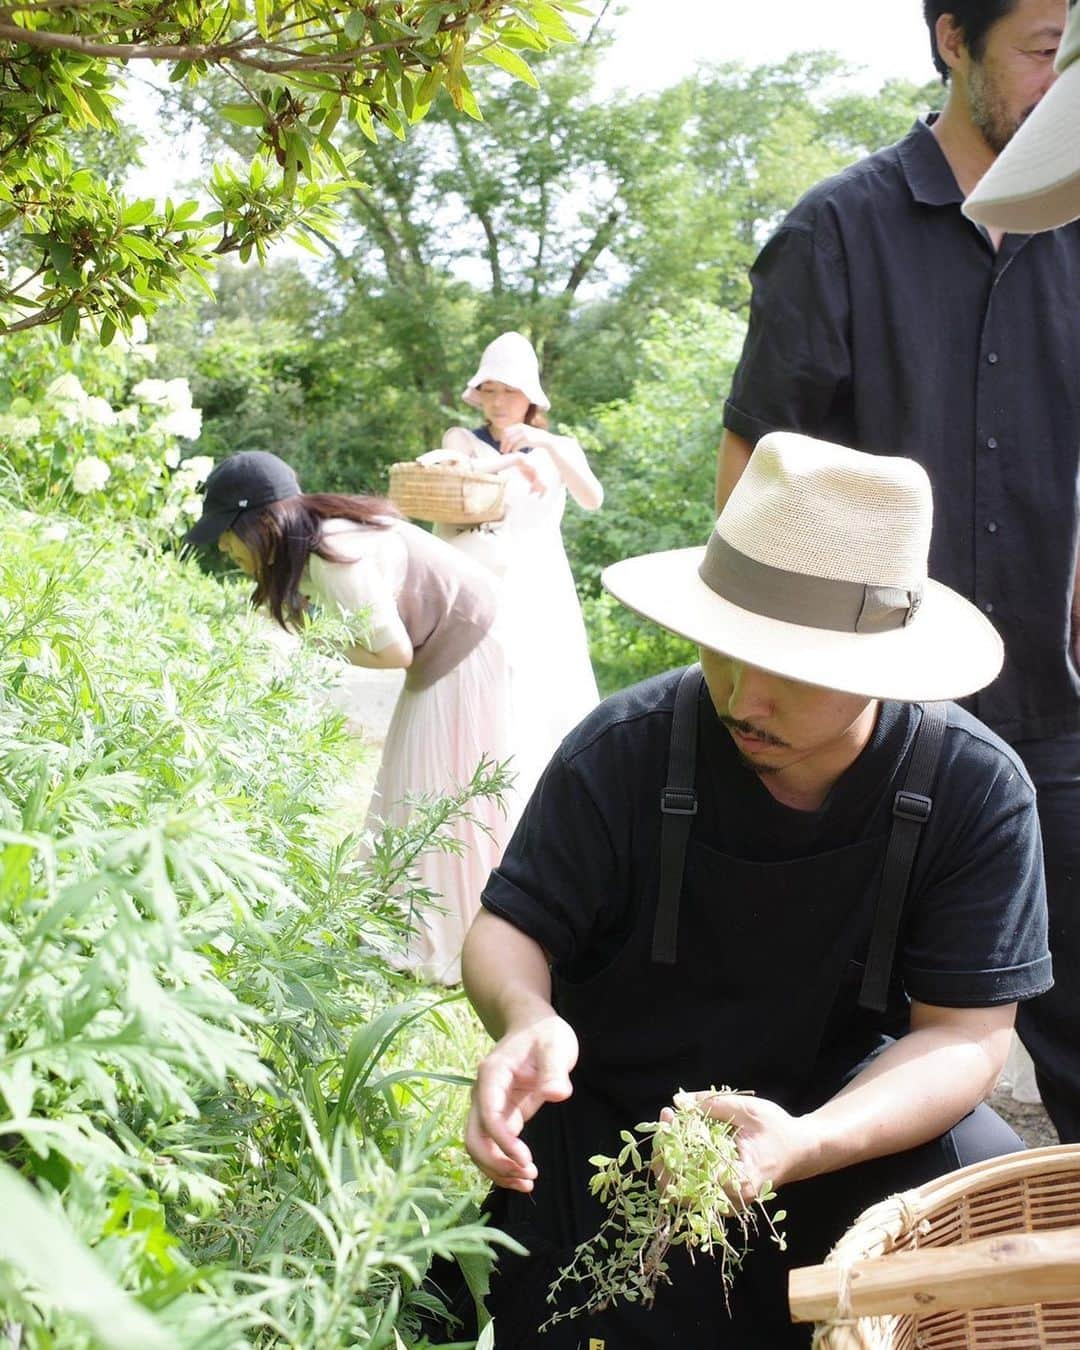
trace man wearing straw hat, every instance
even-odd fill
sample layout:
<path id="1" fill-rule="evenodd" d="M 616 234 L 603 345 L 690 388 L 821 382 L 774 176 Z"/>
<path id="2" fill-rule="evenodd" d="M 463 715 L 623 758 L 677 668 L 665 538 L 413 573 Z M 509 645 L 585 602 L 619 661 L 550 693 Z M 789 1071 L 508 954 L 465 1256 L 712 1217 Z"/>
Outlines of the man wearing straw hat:
<path id="1" fill-rule="evenodd" d="M 1015 754 L 974 718 L 946 700 L 984 686 L 1001 667 L 1001 641 L 977 608 L 926 577 L 932 504 L 927 474 L 909 458 L 874 456 L 779 432 L 761 440 L 706 546 L 634 558 L 607 568 L 603 584 L 633 610 L 700 645 L 701 665 L 663 675 L 608 699 L 566 739 L 539 783 L 466 940 L 462 969 L 468 994 L 497 1043 L 479 1067 L 466 1139 L 472 1158 L 493 1183 L 491 1222 L 521 1241 L 529 1257 L 502 1256 L 490 1298 L 498 1345 L 610 1350 L 667 1345 L 771 1350 L 805 1344 L 807 1333 L 786 1324 L 786 1268 L 818 1260 L 864 1205 L 962 1164 L 1014 1150 L 1020 1141 L 983 1103 L 1006 1057 L 1016 1004 L 1050 987 L 1041 857 L 1032 786 Z M 537 1339 L 550 1278 L 604 1217 L 588 1188 L 590 1155 L 617 1152 L 620 1131 L 657 1117 L 680 1089 L 707 1094 L 720 1084 L 756 1095 L 712 1097 L 709 1110 L 736 1125 L 746 1194 L 771 1180 L 786 1211 L 787 1253 L 760 1241 L 738 1274 L 727 1306 L 715 1263 L 677 1251 L 653 1307 L 619 1303 L 596 1315 L 562 1322 Z"/>
<path id="2" fill-rule="evenodd" d="M 965 705 L 1018 750 L 1037 787 L 1045 853 L 1051 950 L 1062 973 L 1080 965 L 1080 603 L 1076 581 L 1080 520 L 1076 487 L 1080 453 L 1080 304 L 1080 223 L 1031 235 L 1032 209 L 1018 206 L 980 227 L 960 212 L 966 193 L 980 199 L 986 179 L 999 181 L 1001 157 L 1016 165 L 1030 125 L 1046 105 L 1065 106 L 1077 99 L 1076 26 L 1065 38 L 1066 0 L 923 0 L 934 60 L 948 90 L 944 108 L 902 139 L 810 190 L 767 243 L 752 271 L 754 293 L 748 335 L 725 409 L 717 501 L 722 502 L 758 436 L 776 428 L 823 436 L 868 451 L 910 454 L 927 468 L 934 486 L 938 523 L 931 556 L 932 572 L 988 613 L 1006 643 L 1003 674 Z M 1036 1063 L 1042 1097 L 1062 1141 L 1080 1140 L 1080 985 L 1062 978 L 1051 996 L 1022 1007 L 1017 1026 Z M 1047 204 L 1070 192 L 1069 149 L 1059 144 L 1047 189 Z"/>

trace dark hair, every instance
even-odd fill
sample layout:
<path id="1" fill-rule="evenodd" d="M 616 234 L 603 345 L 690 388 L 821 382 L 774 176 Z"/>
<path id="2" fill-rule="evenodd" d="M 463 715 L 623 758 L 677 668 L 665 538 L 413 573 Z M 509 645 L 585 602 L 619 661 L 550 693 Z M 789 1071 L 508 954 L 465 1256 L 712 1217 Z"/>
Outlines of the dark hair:
<path id="1" fill-rule="evenodd" d="M 1017 0 L 923 0 L 924 16 L 929 29 L 933 62 L 944 84 L 948 82 L 950 72 L 938 49 L 936 30 L 937 19 L 943 15 L 951 15 L 964 40 L 973 61 L 981 60 L 990 29 L 1014 10 Z"/>
<path id="2" fill-rule="evenodd" d="M 347 562 L 324 541 L 323 524 L 327 519 L 338 518 L 386 529 L 400 514 L 390 501 L 378 497 L 327 493 L 297 495 L 277 501 L 258 511 L 244 512 L 230 528 L 251 552 L 255 567 L 256 588 L 252 597 L 252 605 L 266 604 L 275 620 L 284 628 L 303 611 L 304 602 L 299 590 L 299 584 L 310 555 L 314 553 L 328 561 Z"/>

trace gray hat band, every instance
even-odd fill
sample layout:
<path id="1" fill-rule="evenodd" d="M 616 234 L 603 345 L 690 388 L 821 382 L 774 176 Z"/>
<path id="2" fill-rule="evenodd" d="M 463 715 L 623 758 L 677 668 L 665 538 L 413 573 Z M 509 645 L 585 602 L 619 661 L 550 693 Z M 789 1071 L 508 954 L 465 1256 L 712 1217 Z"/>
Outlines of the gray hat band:
<path id="1" fill-rule="evenodd" d="M 869 585 L 785 570 L 757 561 L 732 546 L 714 530 L 699 569 L 699 577 L 717 595 L 744 610 L 784 622 L 833 631 L 872 634 L 901 629 L 913 620 L 922 601 L 922 586 L 909 590 L 894 587 Z"/>

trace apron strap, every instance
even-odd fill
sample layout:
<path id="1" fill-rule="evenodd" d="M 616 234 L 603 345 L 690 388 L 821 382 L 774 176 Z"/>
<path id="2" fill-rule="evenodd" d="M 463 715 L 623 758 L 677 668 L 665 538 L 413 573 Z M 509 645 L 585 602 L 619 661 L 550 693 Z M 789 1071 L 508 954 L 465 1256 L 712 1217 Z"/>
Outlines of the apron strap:
<path id="1" fill-rule="evenodd" d="M 903 787 L 894 797 L 893 817 L 864 974 L 858 1001 L 859 1006 L 880 1013 L 886 1009 L 899 928 L 921 832 L 931 814 L 933 802 L 930 796 L 946 728 L 946 707 L 942 702 L 924 703 Z"/>
<path id="2" fill-rule="evenodd" d="M 698 716 L 702 675 L 700 666 L 696 664 L 684 670 L 677 689 L 670 736 L 667 781 L 660 800 L 661 819 L 660 870 L 657 905 L 652 944 L 652 962 L 673 966 L 676 960 L 680 904 L 687 844 L 698 807 L 695 785 L 696 773 Z"/>

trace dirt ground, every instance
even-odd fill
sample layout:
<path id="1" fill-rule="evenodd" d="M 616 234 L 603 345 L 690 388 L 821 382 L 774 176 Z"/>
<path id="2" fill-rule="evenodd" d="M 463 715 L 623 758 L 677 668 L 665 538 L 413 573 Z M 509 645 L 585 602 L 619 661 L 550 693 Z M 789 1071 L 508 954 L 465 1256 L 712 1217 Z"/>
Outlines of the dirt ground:
<path id="1" fill-rule="evenodd" d="M 1041 1103 L 1028 1103 L 1015 1101 L 1007 1089 L 999 1089 L 990 1099 L 990 1104 L 1012 1127 L 1030 1148 L 1055 1145 L 1059 1142 L 1055 1131 Z"/>

